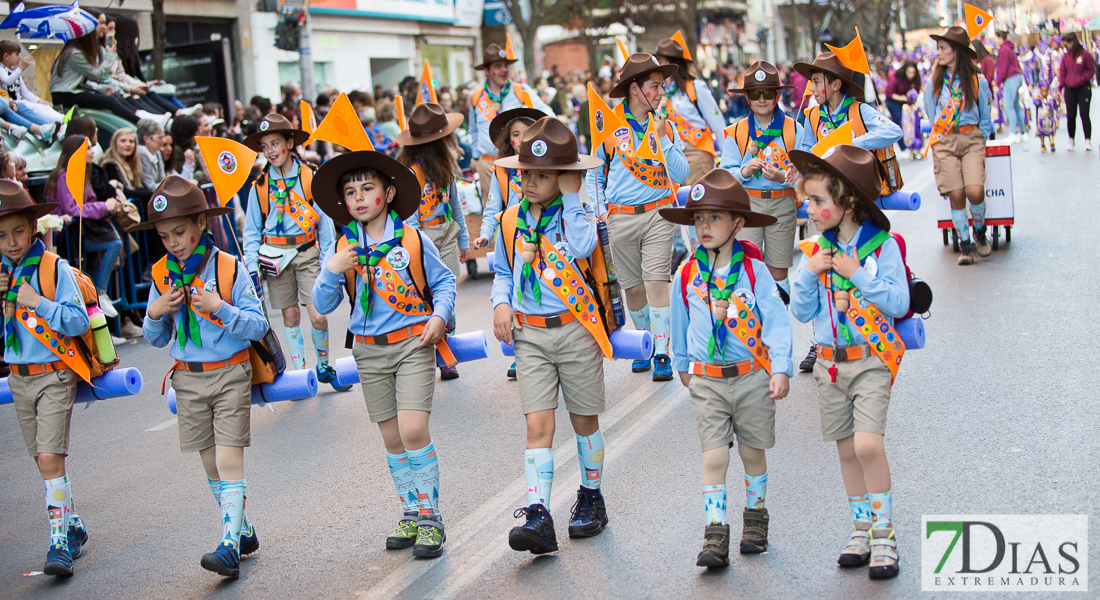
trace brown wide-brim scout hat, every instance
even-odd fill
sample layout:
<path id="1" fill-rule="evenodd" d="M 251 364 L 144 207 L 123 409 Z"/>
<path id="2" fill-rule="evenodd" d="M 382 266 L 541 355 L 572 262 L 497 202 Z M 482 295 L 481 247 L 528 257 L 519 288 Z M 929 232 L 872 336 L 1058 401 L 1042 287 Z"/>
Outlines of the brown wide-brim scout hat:
<path id="1" fill-rule="evenodd" d="M 689 52 L 687 52 L 684 46 L 676 39 L 671 37 L 660 40 L 654 55 L 683 60 L 693 62 Z"/>
<path id="2" fill-rule="evenodd" d="M 397 144 L 404 146 L 422 145 L 446 137 L 459 128 L 464 119 L 463 115 L 455 113 L 447 113 L 440 104 L 433 103 L 421 103 L 415 107 L 408 119 L 408 128 L 400 133 L 395 140 Z"/>
<path id="3" fill-rule="evenodd" d="M 511 124 L 514 120 L 522 118 L 530 120 L 533 123 L 548 115 L 537 109 L 526 107 L 518 107 L 499 113 L 490 123 L 489 129 L 490 139 L 495 142 L 499 134 L 503 131 L 509 128 Z"/>
<path id="4" fill-rule="evenodd" d="M 353 219 L 346 205 L 343 192 L 339 187 L 339 182 L 344 173 L 361 168 L 373 169 L 389 177 L 395 188 L 395 196 L 389 208 L 396 211 L 400 219 L 404 220 L 416 213 L 419 207 L 421 197 L 419 181 L 413 171 L 396 160 L 382 153 L 374 151 L 357 151 L 339 155 L 327 161 L 318 169 L 313 178 L 312 191 L 315 204 L 335 222 L 345 226 L 350 224 Z"/>
<path id="5" fill-rule="evenodd" d="M 885 231 L 890 231 L 890 222 L 877 203 L 882 189 L 882 181 L 879 175 L 879 165 L 873 153 L 867 150 L 852 145 L 842 144 L 829 149 L 820 157 L 810 151 L 794 150 L 789 153 L 790 160 L 804 177 L 808 171 L 821 170 L 839 178 L 856 196 L 870 207 L 873 222 Z"/>
<path id="6" fill-rule="evenodd" d="M 256 132 L 244 138 L 242 142 L 245 146 L 257 152 L 261 151 L 260 142 L 263 137 L 275 133 L 283 134 L 293 138 L 296 146 L 301 145 L 309 139 L 310 135 L 303 130 L 294 128 L 286 118 L 279 114 L 274 113 L 266 116 L 260 121 Z"/>
<path id="7" fill-rule="evenodd" d="M 189 217 L 205 214 L 209 218 L 234 213 L 234 209 L 227 207 L 210 207 L 204 193 L 188 180 L 176 175 L 168 175 L 152 194 L 147 206 L 147 220 L 130 227 L 127 231 L 153 229 L 157 222 L 184 217 Z"/>
<path id="8" fill-rule="evenodd" d="M 35 203 L 22 185 L 10 180 L 0 180 L 0 218 L 17 212 L 28 211 L 33 211 L 35 220 L 50 213 L 58 207 L 59 203 Z M 64 185 L 63 181 L 58 185 Z"/>
<path id="9" fill-rule="evenodd" d="M 694 225 L 693 213 L 702 210 L 710 210 L 730 212 L 745 219 L 744 227 L 762 227 L 774 224 L 778 221 L 774 216 L 752 211 L 750 197 L 741 183 L 726 169 L 713 169 L 692 186 L 686 204 L 683 208 L 663 208 L 659 210 L 660 216 L 666 220 L 680 225 Z"/>
<path id="10" fill-rule="evenodd" d="M 855 72 L 843 64 L 837 56 L 831 51 L 826 51 L 816 57 L 812 64 L 798 62 L 793 65 L 794 70 L 809 80 L 814 72 L 822 72 L 840 79 L 848 86 L 848 94 L 855 98 L 862 98 L 864 94 L 864 88 L 854 82 Z"/>
<path id="11" fill-rule="evenodd" d="M 930 38 L 939 41 L 944 41 L 955 46 L 957 51 L 964 48 L 971 59 L 977 59 L 977 52 L 971 45 L 969 36 L 963 27 L 956 26 L 952 26 L 945 29 L 944 33 L 939 35 L 929 35 Z"/>
<path id="12" fill-rule="evenodd" d="M 509 64 L 515 63 L 519 60 L 515 58 L 509 58 L 505 49 L 498 44 L 492 43 L 487 46 L 483 51 L 483 58 L 482 63 L 473 67 L 476 70 L 487 70 L 492 63 L 499 62 L 505 62 Z"/>
<path id="13" fill-rule="evenodd" d="M 756 61 L 749 66 L 744 75 L 744 81 L 741 88 L 729 88 L 727 91 L 731 93 L 746 93 L 753 90 L 773 89 L 778 90 L 783 90 L 794 89 L 793 85 L 782 85 L 779 73 L 775 66 L 765 61 Z"/>
<path id="14" fill-rule="evenodd" d="M 525 170 L 584 170 L 602 165 L 602 160 L 592 156 L 579 154 L 579 149 L 576 137 L 570 129 L 555 117 L 545 115 L 525 132 L 517 155 L 496 160 L 495 164 L 503 168 Z"/>
<path id="15" fill-rule="evenodd" d="M 672 76 L 679 68 L 673 64 L 661 65 L 653 55 L 646 53 L 635 53 L 628 58 L 620 73 L 620 81 L 609 93 L 610 98 L 625 98 L 631 82 L 646 76 L 651 72 L 660 71 L 665 79 Z"/>

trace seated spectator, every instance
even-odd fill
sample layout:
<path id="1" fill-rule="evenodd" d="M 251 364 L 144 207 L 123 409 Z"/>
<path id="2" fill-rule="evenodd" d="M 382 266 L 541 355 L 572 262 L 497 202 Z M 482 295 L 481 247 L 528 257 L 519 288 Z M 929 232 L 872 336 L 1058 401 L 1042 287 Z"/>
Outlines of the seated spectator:
<path id="1" fill-rule="evenodd" d="M 169 114 L 178 116 L 184 114 L 194 114 L 202 109 L 200 104 L 185 108 L 174 96 L 174 91 L 167 93 L 154 93 L 138 71 L 138 75 L 131 74 L 126 69 L 126 64 L 135 64 L 140 69 L 141 61 L 137 50 L 139 33 L 137 19 L 127 15 L 104 15 L 106 22 L 106 35 L 100 39 L 101 45 L 105 43 L 107 37 L 113 34 L 116 40 L 118 59 L 111 68 L 110 77 L 127 93 L 125 97 L 130 105 L 154 114 Z"/>
<path id="2" fill-rule="evenodd" d="M 16 42 L 9 40 L 1 40 L 0 46 L 0 83 L 8 93 L 13 111 L 20 117 L 34 124 L 45 125 L 62 122 L 65 116 L 53 109 L 50 102 L 43 100 L 29 90 L 22 76 L 23 72 L 32 64 L 31 57 L 20 58 L 21 46 Z M 5 119 L 26 127 L 26 126 L 5 116 Z"/>
<path id="3" fill-rule="evenodd" d="M 109 41 L 101 55 L 98 30 L 107 28 L 103 23 L 93 31 L 81 37 L 69 40 L 63 47 L 52 68 L 50 90 L 54 102 L 67 106 L 79 106 L 83 108 L 108 110 L 117 116 L 136 124 L 139 119 L 135 112 L 126 106 L 120 98 L 121 90 L 110 77 L 110 70 L 117 58 L 116 49 L 113 41 Z"/>
<path id="4" fill-rule="evenodd" d="M 22 184 L 26 190 L 26 183 L 29 179 L 26 160 L 20 155 L 16 153 L 12 153 L 11 155 L 15 172 L 15 180 L 21 184 Z"/>
<path id="5" fill-rule="evenodd" d="M 164 131 L 156 122 L 149 120 L 143 120 L 138 123 L 136 136 L 140 142 L 137 151 L 139 156 L 141 168 L 141 187 L 150 190 L 156 189 L 166 176 L 165 163 L 160 151 L 165 139 Z"/>
<path id="6" fill-rule="evenodd" d="M 118 182 L 122 185 L 122 191 L 126 199 L 149 200 L 152 189 L 145 186 L 142 181 L 142 164 L 141 157 L 137 149 L 137 141 L 135 130 L 130 128 L 119 128 L 112 136 L 110 146 L 98 161 L 99 166 L 105 170 L 108 178 Z"/>
<path id="7" fill-rule="evenodd" d="M 165 167 L 166 174 L 170 172 L 168 166 L 170 163 L 174 148 L 174 139 L 170 132 L 165 131 L 161 146 L 160 151 Z"/>
<path id="8" fill-rule="evenodd" d="M 197 186 L 210 183 L 209 176 L 194 138 L 200 134 L 201 120 L 207 119 L 204 115 L 199 118 L 188 116 L 179 117 L 174 120 L 170 129 L 173 142 L 171 158 L 166 164 L 166 169 L 170 172 L 178 174 L 186 179 L 192 180 Z M 206 124 L 207 134 L 210 126 Z"/>

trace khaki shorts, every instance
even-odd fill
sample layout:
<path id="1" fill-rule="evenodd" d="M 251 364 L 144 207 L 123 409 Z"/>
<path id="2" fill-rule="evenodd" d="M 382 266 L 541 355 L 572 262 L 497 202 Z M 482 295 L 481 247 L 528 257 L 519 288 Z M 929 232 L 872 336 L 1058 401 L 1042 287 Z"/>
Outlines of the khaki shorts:
<path id="1" fill-rule="evenodd" d="M 624 290 L 640 285 L 647 281 L 671 281 L 671 271 L 672 249 L 675 225 L 661 217 L 657 208 L 640 214 L 618 214 L 608 215 L 607 222 L 617 279 Z"/>
<path id="2" fill-rule="evenodd" d="M 252 368 L 249 360 L 237 364 L 202 372 L 192 372 L 180 369 L 172 372 L 172 386 L 175 390 L 181 453 L 200 451 L 215 445 L 235 447 L 250 447 L 250 425 Z"/>
<path id="3" fill-rule="evenodd" d="M 750 241 L 758 245 L 762 250 L 763 260 L 768 266 L 779 269 L 790 269 L 793 265 L 795 240 L 797 232 L 797 200 L 795 195 L 785 197 L 764 199 L 750 196 L 752 210 L 776 217 L 779 222 L 766 227 L 745 228 L 737 235 L 737 239 Z"/>
<path id="4" fill-rule="evenodd" d="M 360 378 L 363 395 L 371 423 L 378 423 L 396 417 L 399 410 L 415 410 L 431 412 L 435 381 L 435 347 L 419 348 L 420 336 L 414 336 L 408 339 L 392 344 L 381 345 L 356 342 L 352 348 Z"/>
<path id="5" fill-rule="evenodd" d="M 568 413 L 585 416 L 599 415 L 605 408 L 605 400 L 603 370 L 603 355 L 594 337 L 577 320 L 555 328 L 545 328 L 526 325 L 513 331 L 517 376 L 522 410 L 525 415 L 534 412 L 557 409 L 558 388 L 560 387 Z"/>
<path id="6" fill-rule="evenodd" d="M 20 427 L 30 456 L 35 457 L 41 453 L 67 455 L 70 436 L 70 420 L 79 377 L 70 368 L 53 372 L 26 376 L 14 372 L 7 378 Z"/>
<path id="7" fill-rule="evenodd" d="M 939 193 L 945 195 L 952 191 L 960 190 L 967 186 L 985 185 L 985 140 L 981 131 L 976 127 L 967 133 L 947 134 L 938 142 L 932 146 L 935 179 Z"/>
<path id="8" fill-rule="evenodd" d="M 686 141 L 683 142 L 683 150 L 689 166 L 689 174 L 687 179 L 683 185 L 690 187 L 700 180 L 704 175 L 716 167 L 716 161 L 715 156 L 698 148 Z"/>
<path id="9" fill-rule="evenodd" d="M 461 227 L 454 220 L 436 225 L 423 229 L 424 235 L 430 239 L 436 247 L 441 259 L 457 278 L 460 270 L 459 258 L 458 235 Z M 465 218 L 460 214 L 458 218 Z"/>
<path id="10" fill-rule="evenodd" d="M 817 382 L 819 410 L 824 441 L 835 441 L 849 437 L 857 431 L 884 435 L 891 390 L 891 374 L 887 366 L 874 355 L 857 360 L 837 363 L 837 382 L 832 384 L 828 370 L 834 363 L 819 357 L 815 364 L 813 372 Z"/>
<path id="11" fill-rule="evenodd" d="M 274 309 L 279 310 L 298 305 L 312 305 L 311 292 L 320 270 L 320 251 L 316 242 L 311 247 L 306 250 L 299 252 L 278 277 L 266 279 L 268 286 L 267 297 L 271 302 Z"/>
<path id="12" fill-rule="evenodd" d="M 487 204 L 492 179 L 494 175 L 494 159 L 484 159 L 479 157 L 474 162 L 479 178 L 479 187 L 481 195 L 480 198 L 483 206 Z"/>
<path id="13" fill-rule="evenodd" d="M 762 368 L 747 374 L 728 378 L 693 375 L 689 382 L 689 391 L 691 395 L 702 452 L 728 446 L 733 442 L 735 435 L 739 444 L 763 450 L 771 448 L 775 445 L 775 401 L 770 398 L 768 372 Z"/>

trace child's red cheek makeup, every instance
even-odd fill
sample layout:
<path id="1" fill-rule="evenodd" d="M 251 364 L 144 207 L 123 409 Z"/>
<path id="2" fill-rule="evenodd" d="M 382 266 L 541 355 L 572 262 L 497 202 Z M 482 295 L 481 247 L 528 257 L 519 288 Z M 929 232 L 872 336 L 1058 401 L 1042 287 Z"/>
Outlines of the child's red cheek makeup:
<path id="1" fill-rule="evenodd" d="M 194 244 L 196 241 L 195 237 L 193 236 L 191 236 L 190 241 L 191 244 Z"/>
<path id="2" fill-rule="evenodd" d="M 832 218 L 831 211 L 827 209 L 823 209 L 820 214 L 823 219 L 828 220 Z"/>
<path id="3" fill-rule="evenodd" d="M 381 205 L 382 201 L 380 197 L 379 197 L 375 199 L 374 204 L 377 206 Z"/>

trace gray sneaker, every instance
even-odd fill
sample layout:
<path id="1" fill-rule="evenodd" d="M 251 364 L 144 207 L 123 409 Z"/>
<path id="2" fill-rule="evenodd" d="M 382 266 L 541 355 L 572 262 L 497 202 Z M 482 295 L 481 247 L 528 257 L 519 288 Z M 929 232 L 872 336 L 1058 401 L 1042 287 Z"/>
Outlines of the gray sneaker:
<path id="1" fill-rule="evenodd" d="M 18 140 L 24 139 L 29 130 L 25 127 L 11 124 L 7 131 L 11 135 Z"/>
<path id="2" fill-rule="evenodd" d="M 993 250 L 987 237 L 987 227 L 984 226 L 980 228 L 974 227 L 974 244 L 977 255 L 984 258 L 990 256 Z"/>
<path id="3" fill-rule="evenodd" d="M 960 255 L 958 258 L 957 264 L 961 266 L 966 265 L 972 265 L 974 262 L 975 251 L 973 243 L 969 241 L 960 242 Z"/>

